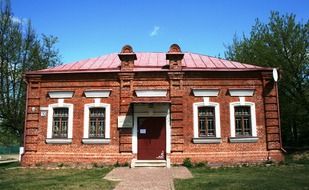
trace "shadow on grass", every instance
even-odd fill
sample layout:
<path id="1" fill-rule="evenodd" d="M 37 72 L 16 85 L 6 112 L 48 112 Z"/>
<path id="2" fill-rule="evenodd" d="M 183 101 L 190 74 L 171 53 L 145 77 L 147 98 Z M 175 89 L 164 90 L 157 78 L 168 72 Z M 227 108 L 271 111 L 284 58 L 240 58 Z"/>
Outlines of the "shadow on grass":
<path id="1" fill-rule="evenodd" d="M 0 163 L 0 169 L 5 169 L 9 168 L 18 167 L 20 166 L 20 163 L 18 162 L 10 162 L 8 163 Z"/>

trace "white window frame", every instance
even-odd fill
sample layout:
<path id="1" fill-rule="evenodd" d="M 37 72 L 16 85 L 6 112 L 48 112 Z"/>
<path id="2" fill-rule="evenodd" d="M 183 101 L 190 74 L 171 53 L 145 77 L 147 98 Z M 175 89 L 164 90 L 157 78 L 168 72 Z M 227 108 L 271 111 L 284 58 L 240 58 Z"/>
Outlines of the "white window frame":
<path id="1" fill-rule="evenodd" d="M 256 110 L 255 103 L 251 102 L 247 102 L 243 100 L 244 99 L 240 97 L 240 101 L 238 102 L 231 102 L 230 105 L 230 142 L 237 142 L 235 143 L 244 142 L 257 142 L 258 138 L 257 136 L 256 119 Z M 250 107 L 251 117 L 251 125 L 252 135 L 247 137 L 236 137 L 235 126 L 235 107 L 237 106 L 248 106 Z"/>
<path id="2" fill-rule="evenodd" d="M 82 142 L 85 144 L 106 144 L 110 143 L 110 104 L 104 103 L 94 102 L 96 103 L 92 103 L 86 104 L 84 106 L 84 132 Z M 105 108 L 105 137 L 102 139 L 95 139 L 89 138 L 89 110 L 92 108 Z"/>
<path id="3" fill-rule="evenodd" d="M 58 99 L 58 103 L 48 105 L 48 113 L 47 132 L 47 136 L 46 143 L 55 144 L 65 144 L 70 143 L 72 142 L 73 128 L 73 104 L 68 103 L 64 103 L 63 99 Z M 54 108 L 68 108 L 69 112 L 68 119 L 68 133 L 67 138 L 53 138 L 52 136 L 53 120 L 53 116 Z"/>
<path id="4" fill-rule="evenodd" d="M 221 134 L 220 115 L 220 107 L 219 103 L 215 102 L 203 101 L 205 102 L 199 102 L 193 103 L 193 143 L 200 144 L 221 143 Z M 198 122 L 198 108 L 201 107 L 206 107 L 214 107 L 215 109 L 215 130 L 216 136 L 214 137 L 199 137 L 198 133 L 199 129 Z"/>

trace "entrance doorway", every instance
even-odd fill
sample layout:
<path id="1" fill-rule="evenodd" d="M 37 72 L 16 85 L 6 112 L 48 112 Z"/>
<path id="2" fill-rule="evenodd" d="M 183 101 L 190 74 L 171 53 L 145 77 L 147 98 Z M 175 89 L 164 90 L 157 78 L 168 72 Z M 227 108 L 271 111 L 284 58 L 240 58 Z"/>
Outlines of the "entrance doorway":
<path id="1" fill-rule="evenodd" d="M 166 152 L 166 118 L 164 117 L 138 117 L 138 128 L 137 132 L 138 140 L 138 147 L 137 156 L 139 160 L 165 160 Z"/>

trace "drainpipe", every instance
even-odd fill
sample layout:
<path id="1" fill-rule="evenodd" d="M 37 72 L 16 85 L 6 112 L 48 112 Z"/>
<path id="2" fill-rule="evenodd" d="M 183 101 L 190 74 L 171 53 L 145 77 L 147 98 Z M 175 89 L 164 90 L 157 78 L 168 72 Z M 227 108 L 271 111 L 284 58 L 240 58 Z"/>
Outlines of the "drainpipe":
<path id="1" fill-rule="evenodd" d="M 26 101 L 25 110 L 25 114 L 24 129 L 23 140 L 23 144 L 24 150 L 25 150 L 25 140 L 26 134 L 27 118 L 27 114 L 28 102 L 29 88 L 29 84 L 26 78 L 24 77 L 23 81 L 26 83 L 26 88 L 27 86 L 26 93 Z M 22 156 L 24 153 L 26 151 L 23 151 L 24 152 L 20 155 Z"/>
<path id="2" fill-rule="evenodd" d="M 280 108 L 279 99 L 278 88 L 278 84 L 279 83 L 275 82 L 276 94 L 277 94 L 276 99 L 277 97 L 277 109 L 278 115 L 279 121 L 278 119 L 279 128 L 279 132 L 280 138 L 279 136 L 280 140 L 280 148 L 284 153 L 288 153 L 287 152 L 283 147 L 282 142 L 282 138 L 281 134 L 282 136 L 281 127 L 281 119 L 280 114 L 280 110 L 279 106 Z"/>
<path id="3" fill-rule="evenodd" d="M 274 79 L 275 83 L 276 96 L 277 102 L 277 108 L 278 116 L 279 120 L 278 118 L 279 131 L 280 149 L 285 153 L 287 153 L 287 151 L 283 148 L 282 143 L 282 139 L 281 124 L 280 109 L 279 98 L 278 87 L 278 83 L 276 79 Z M 273 70 L 273 76 L 274 74 L 275 70 L 274 72 Z"/>

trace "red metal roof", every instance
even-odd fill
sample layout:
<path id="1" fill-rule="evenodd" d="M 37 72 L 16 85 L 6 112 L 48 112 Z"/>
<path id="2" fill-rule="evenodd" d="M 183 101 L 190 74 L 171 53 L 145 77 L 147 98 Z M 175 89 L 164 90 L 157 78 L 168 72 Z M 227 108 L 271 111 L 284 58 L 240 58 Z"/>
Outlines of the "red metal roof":
<path id="1" fill-rule="evenodd" d="M 115 72 L 120 71 L 120 65 L 121 63 L 118 57 L 118 53 L 113 53 L 111 54 L 105 55 L 98 57 L 61 65 L 55 67 L 37 71 L 30 72 L 27 74 L 35 74 L 68 73 L 98 72 Z M 271 68 L 262 67 L 221 59 L 205 55 L 198 54 L 192 53 L 184 53 L 184 58 L 182 61 L 183 66 L 182 70 L 185 71 L 241 71 L 264 70 L 270 70 Z M 136 53 L 137 59 L 134 63 L 134 71 L 167 71 L 168 69 L 163 66 L 168 65 L 168 61 L 166 59 L 166 53 L 158 53 L 140 52 Z"/>

